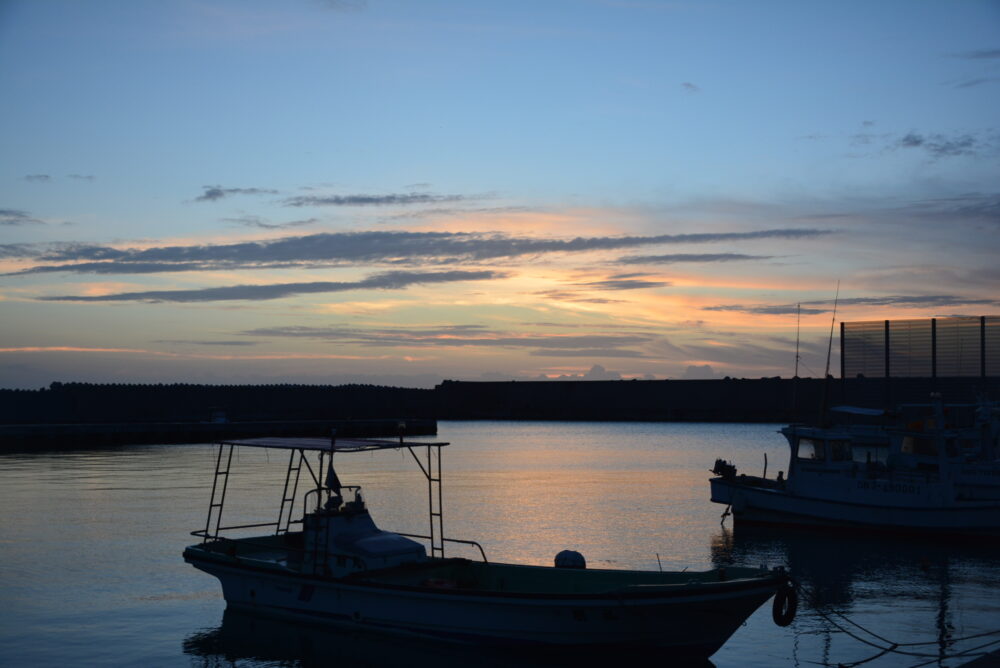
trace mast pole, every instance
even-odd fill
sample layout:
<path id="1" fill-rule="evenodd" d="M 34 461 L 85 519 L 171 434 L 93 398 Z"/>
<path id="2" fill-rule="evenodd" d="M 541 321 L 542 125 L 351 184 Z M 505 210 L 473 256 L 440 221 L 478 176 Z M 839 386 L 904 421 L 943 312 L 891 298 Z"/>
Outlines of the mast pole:
<path id="1" fill-rule="evenodd" d="M 820 424 L 825 426 L 828 409 L 829 395 L 829 375 L 832 350 L 832 342 L 836 317 L 837 308 L 839 301 L 839 291 L 840 281 L 838 280 L 836 289 L 833 312 L 830 331 L 824 378 L 824 386 L 823 399 L 821 407 Z"/>
<path id="2" fill-rule="evenodd" d="M 792 394 L 792 419 L 795 420 L 797 416 L 797 387 L 799 372 L 800 350 L 800 327 L 801 305 L 800 302 L 797 306 L 796 350 L 795 355 L 795 364 L 793 377 Z"/>
<path id="3" fill-rule="evenodd" d="M 797 319 L 796 342 L 795 367 L 794 376 L 796 379 L 800 373 L 798 373 L 800 357 L 800 329 L 801 307 L 800 302 L 797 306 Z"/>

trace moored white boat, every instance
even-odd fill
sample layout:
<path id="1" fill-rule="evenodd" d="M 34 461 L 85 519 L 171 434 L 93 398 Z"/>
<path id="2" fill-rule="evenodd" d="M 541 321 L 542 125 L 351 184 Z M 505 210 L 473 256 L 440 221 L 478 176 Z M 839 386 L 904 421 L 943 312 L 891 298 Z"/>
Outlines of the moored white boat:
<path id="1" fill-rule="evenodd" d="M 878 418 L 882 423 L 823 426 L 790 425 L 781 430 L 791 449 L 787 475 L 772 479 L 737 474 L 735 466 L 718 459 L 713 471 L 718 476 L 710 480 L 713 501 L 730 507 L 736 522 L 813 525 L 916 533 L 1000 536 L 1000 463 L 997 458 L 1000 423 L 996 403 L 948 406 L 936 401 L 930 404 L 901 406 L 893 416 L 884 416 L 882 411 L 840 407 L 841 414 Z"/>
<path id="2" fill-rule="evenodd" d="M 562 567 L 503 564 L 444 557 L 445 542 L 477 543 L 445 539 L 441 519 L 440 454 L 443 443 L 310 439 L 251 439 L 221 443 L 206 529 L 195 532 L 203 541 L 184 550 L 184 558 L 196 567 L 219 578 L 229 608 L 280 617 L 479 644 L 527 646 L 667 648 L 672 656 L 707 657 L 716 651 L 758 607 L 779 592 L 778 618 L 786 624 L 792 592 L 784 571 L 733 567 L 701 572 L 661 572 L 588 569 L 577 553 L 561 553 Z M 431 554 L 412 537 L 380 530 L 372 520 L 357 486 L 342 486 L 332 466 L 333 453 L 408 448 L 427 477 L 430 508 L 430 536 L 415 536 L 430 541 Z M 289 463 L 278 521 L 253 526 L 271 526 L 275 532 L 262 537 L 227 538 L 224 532 L 248 527 L 222 527 L 221 514 L 235 447 L 264 447 L 289 451 Z M 311 488 L 299 496 L 298 478 L 305 471 Z M 299 498 L 303 512 L 299 519 L 291 519 Z M 416 456 L 415 447 L 427 449 L 426 459 Z M 311 464 L 308 455 L 318 455 L 318 466 Z"/>

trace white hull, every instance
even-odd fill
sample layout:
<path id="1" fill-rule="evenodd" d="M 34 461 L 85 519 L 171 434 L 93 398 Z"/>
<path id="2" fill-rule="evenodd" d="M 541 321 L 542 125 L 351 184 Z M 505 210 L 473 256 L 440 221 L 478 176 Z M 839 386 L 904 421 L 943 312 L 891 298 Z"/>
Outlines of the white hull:
<path id="1" fill-rule="evenodd" d="M 706 657 L 715 652 L 761 604 L 774 594 L 775 582 L 764 579 L 673 586 L 669 593 L 620 594 L 526 594 L 403 587 L 269 572 L 190 554 L 186 558 L 198 568 L 219 578 L 229 607 L 286 618 L 489 645 L 618 646 L 669 648 L 673 654 Z"/>
<path id="2" fill-rule="evenodd" d="M 906 505 L 899 503 L 892 505 L 884 498 L 872 497 L 870 488 L 853 495 L 843 494 L 835 498 L 822 498 L 793 493 L 787 490 L 759 487 L 733 480 L 711 479 L 712 501 L 730 505 L 736 521 L 849 527 L 862 529 L 930 533 L 1000 536 L 1000 504 L 995 501 L 977 501 L 930 504 L 928 499 L 914 498 L 912 504 Z M 889 487 L 889 493 L 898 491 Z M 871 484 L 866 481 L 858 481 L 862 484 Z"/>

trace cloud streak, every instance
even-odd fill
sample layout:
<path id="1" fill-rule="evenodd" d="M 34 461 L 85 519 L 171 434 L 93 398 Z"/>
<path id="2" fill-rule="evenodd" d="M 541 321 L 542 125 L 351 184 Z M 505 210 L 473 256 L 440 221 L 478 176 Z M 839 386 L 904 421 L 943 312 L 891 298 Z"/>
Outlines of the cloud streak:
<path id="1" fill-rule="evenodd" d="M 943 217 L 978 222 L 987 222 L 1000 225 L 1000 193 L 967 193 L 945 198 L 935 198 L 917 201 L 902 209 L 904 212 L 937 218 Z"/>
<path id="2" fill-rule="evenodd" d="M 232 195 L 247 195 L 270 194 L 278 194 L 277 190 L 253 187 L 251 188 L 225 188 L 217 185 L 215 186 L 203 186 L 204 191 L 200 196 L 196 197 L 194 201 L 199 202 L 213 202 Z"/>
<path id="3" fill-rule="evenodd" d="M 499 207 L 440 207 L 410 210 L 386 216 L 381 220 L 386 221 L 449 217 L 464 216 L 484 216 L 526 213 L 539 210 L 524 206 L 503 206 Z"/>
<path id="4" fill-rule="evenodd" d="M 491 271 L 450 271 L 446 272 L 386 272 L 353 282 L 314 282 L 259 285 L 241 285 L 185 290 L 165 290 L 117 293 L 104 295 L 71 295 L 40 297 L 44 301 L 106 302 L 131 301 L 143 301 L 153 303 L 169 302 L 182 303 L 241 300 L 250 301 L 271 300 L 303 294 L 324 293 L 371 289 L 384 290 L 399 290 L 413 285 L 503 278 L 507 274 Z"/>
<path id="5" fill-rule="evenodd" d="M 771 259 L 775 256 L 766 256 L 729 253 L 720 253 L 718 254 L 675 254 L 632 256 L 622 257 L 615 261 L 616 264 L 664 264 L 687 263 L 709 263 L 743 261 L 754 261 Z"/>
<path id="6" fill-rule="evenodd" d="M 903 296 L 897 296 L 845 298 L 839 299 L 837 303 L 841 305 L 910 306 L 928 306 L 935 307 L 965 305 L 993 305 L 1000 304 L 1000 301 L 989 299 L 969 298 L 952 295 L 937 295 Z M 802 303 L 812 305 L 833 304 L 835 300 L 820 300 Z"/>
<path id="7" fill-rule="evenodd" d="M 360 328 L 289 326 L 255 329 L 242 332 L 246 336 L 277 338 L 302 338 L 341 344 L 353 344 L 371 347 L 439 348 L 443 347 L 472 348 L 490 347 L 512 349 L 528 349 L 533 356 L 645 358 L 644 352 L 628 348 L 648 344 L 654 337 L 644 334 L 603 334 L 569 335 L 562 334 L 542 335 L 533 334 L 527 335 L 493 330 L 476 326 L 461 326 L 418 328 Z"/>
<path id="8" fill-rule="evenodd" d="M 561 290 L 547 290 L 533 293 L 534 295 L 542 296 L 555 301 L 566 301 L 580 303 L 607 304 L 616 303 L 620 303 L 624 300 L 601 298 L 589 298 L 581 297 L 579 293 Z"/>
<path id="9" fill-rule="evenodd" d="M 995 306 L 1000 305 L 1000 300 L 970 298 L 952 295 L 920 295 L 916 296 L 894 295 L 893 296 L 846 298 L 837 299 L 838 306 L 884 306 L 907 307 L 945 307 L 965 305 L 986 305 Z M 804 301 L 799 304 L 769 305 L 719 305 L 703 307 L 703 310 L 716 311 L 731 311 L 767 315 L 789 315 L 797 313 L 801 305 L 801 314 L 808 315 L 822 314 L 832 311 L 834 300 L 824 300 Z"/>
<path id="10" fill-rule="evenodd" d="M 670 286 L 671 282 L 650 280 L 635 278 L 613 278 L 605 280 L 581 283 L 575 284 L 581 287 L 603 290 L 632 290 L 665 287 Z"/>
<path id="11" fill-rule="evenodd" d="M 639 351 L 624 349 L 608 348 L 592 348 L 594 349 L 582 348 L 584 349 L 564 350 L 557 350 L 543 349 L 531 351 L 529 354 L 535 357 L 567 357 L 592 358 L 620 358 L 639 359 L 648 358 L 648 355 Z"/>
<path id="12" fill-rule="evenodd" d="M 899 149 L 920 149 L 925 151 L 932 157 L 936 159 L 946 157 L 975 155 L 985 148 L 983 141 L 970 134 L 959 135 L 951 137 L 941 134 L 923 134 L 911 131 L 896 141 L 891 147 Z"/>
<path id="13" fill-rule="evenodd" d="M 961 58 L 977 60 L 986 59 L 1000 59 L 1000 48 L 993 49 L 983 49 L 968 51 L 956 55 Z"/>
<path id="14" fill-rule="evenodd" d="M 82 262 L 71 265 L 39 266 L 20 271 L 3 274 L 9 276 L 29 274 L 56 273 L 71 270 L 76 273 L 83 273 L 113 275 L 118 274 L 141 274 L 182 272 L 219 269 L 219 266 L 203 263 L 135 262 L 124 264 L 117 264 L 113 262 Z M 26 244 L 12 244 L 0 246 L 0 257 L 20 258 L 29 257 L 33 250 L 37 255 L 37 250 Z M 283 267 L 279 263 L 268 268 Z M 302 266 L 296 264 L 287 266 Z"/>
<path id="15" fill-rule="evenodd" d="M 33 217 L 25 211 L 16 209 L 0 209 L 0 225 L 7 226 L 15 226 L 45 224 L 39 219 Z M 12 246 L 16 249 L 24 245 L 3 245 L 8 247 Z M 5 254 L 0 251 L 0 255 Z"/>
<path id="16" fill-rule="evenodd" d="M 351 207 L 368 206 L 402 206 L 433 203 L 460 202 L 466 200 L 466 196 L 458 195 L 436 195 L 424 193 L 408 193 L 404 194 L 395 194 L 377 195 L 363 194 L 320 196 L 296 196 L 287 198 L 282 202 L 287 206 L 297 207 L 308 206 L 347 206 Z"/>
<path id="17" fill-rule="evenodd" d="M 965 80 L 956 83 L 952 86 L 957 89 L 961 89 L 970 88 L 997 81 L 1000 81 L 1000 77 L 994 77 L 979 77 Z"/>
<path id="18" fill-rule="evenodd" d="M 371 231 L 316 234 L 230 244 L 155 247 L 142 249 L 78 244 L 60 244 L 41 252 L 35 247 L 23 249 L 44 263 L 16 273 L 26 274 L 58 271 L 117 274 L 131 273 L 131 266 L 141 267 L 140 273 L 153 273 L 158 265 L 165 271 L 181 271 L 185 267 L 193 271 L 285 267 L 297 264 L 316 266 L 341 266 L 365 264 L 412 265 L 433 263 L 476 262 L 532 257 L 555 253 L 576 253 L 673 244 L 695 244 L 772 239 L 814 239 L 830 234 L 829 230 L 792 228 L 739 232 L 589 237 L 566 239 L 454 232 Z M 19 249 L 9 248 L 10 257 Z M 96 262 L 109 265 L 98 269 Z"/>
<path id="19" fill-rule="evenodd" d="M 713 311 L 728 311 L 762 315 L 790 315 L 799 312 L 799 306 L 795 304 L 788 305 L 719 305 L 702 307 L 702 310 Z M 832 309 L 819 309 L 806 307 L 801 309 L 802 315 L 812 315 L 826 313 Z"/>
<path id="20" fill-rule="evenodd" d="M 287 229 L 317 223 L 321 219 L 313 218 L 290 221 L 282 223 L 270 223 L 258 216 L 250 215 L 240 217 L 220 219 L 224 222 L 228 222 L 249 227 L 265 229 Z"/>
<path id="21" fill-rule="evenodd" d="M 0 258 L 22 259 L 37 256 L 40 251 L 32 244 L 0 244 Z"/>
<path id="22" fill-rule="evenodd" d="M 257 345 L 258 341 L 238 340 L 158 340 L 153 343 L 166 344 L 192 345 L 213 346 L 250 346 Z"/>
<path id="23" fill-rule="evenodd" d="M 904 134 L 860 132 L 850 136 L 850 143 L 855 146 L 881 146 L 879 152 L 909 151 L 924 152 L 933 160 L 953 157 L 994 155 L 998 148 L 996 134 L 991 130 L 948 135 L 943 133 L 929 133 L 912 130 Z M 955 87 L 970 87 L 985 83 L 990 79 L 960 81 Z M 860 157 L 867 154 L 859 154 L 854 157 Z"/>
<path id="24" fill-rule="evenodd" d="M 65 346 L 25 346 L 0 348 L 0 353 L 40 353 L 44 354 L 64 352 L 69 353 L 124 354 L 130 354 L 181 359 L 208 360 L 295 360 L 299 359 L 308 360 L 365 360 L 388 359 L 388 356 L 368 357 L 352 355 L 313 353 L 282 353 L 239 355 L 230 355 L 185 353 L 129 348 L 109 348 Z"/>

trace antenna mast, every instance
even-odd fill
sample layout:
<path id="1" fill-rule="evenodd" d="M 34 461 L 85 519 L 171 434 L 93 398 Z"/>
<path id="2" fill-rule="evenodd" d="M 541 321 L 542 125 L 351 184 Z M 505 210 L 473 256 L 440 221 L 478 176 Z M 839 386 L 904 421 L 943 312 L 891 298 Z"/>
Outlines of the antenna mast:
<path id="1" fill-rule="evenodd" d="M 829 399 L 829 373 L 832 350 L 832 344 L 837 308 L 839 301 L 839 289 L 840 281 L 838 280 L 836 289 L 830 333 L 828 343 L 828 348 L 826 360 L 826 365 L 824 377 L 824 384 L 823 403 L 822 401 L 820 420 L 821 424 L 825 424 Z"/>
<path id="2" fill-rule="evenodd" d="M 797 306 L 797 319 L 796 342 L 795 365 L 794 378 L 798 378 L 799 373 L 798 372 L 800 357 L 800 328 L 801 306 L 800 302 Z"/>
<path id="3" fill-rule="evenodd" d="M 797 394 L 798 372 L 800 357 L 800 326 L 801 304 L 797 304 L 797 309 L 796 349 L 795 358 L 795 366 L 793 378 L 792 393 L 792 407 L 793 420 L 797 414 Z"/>

